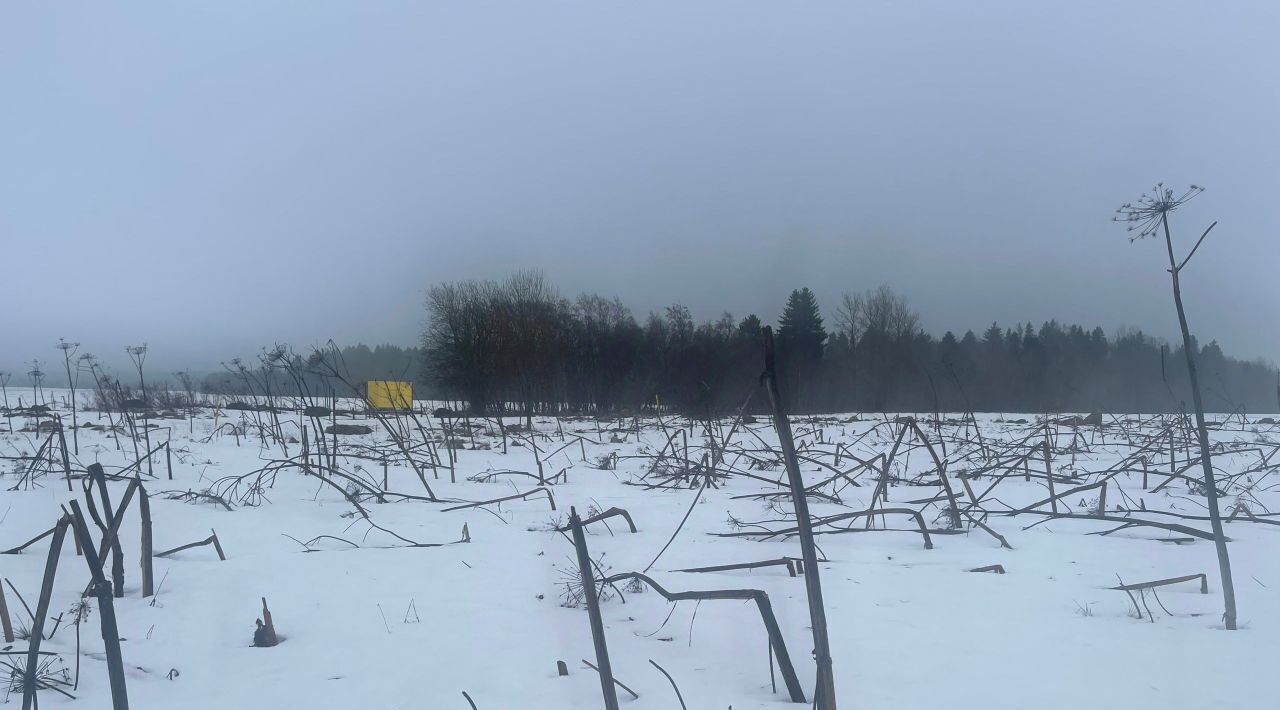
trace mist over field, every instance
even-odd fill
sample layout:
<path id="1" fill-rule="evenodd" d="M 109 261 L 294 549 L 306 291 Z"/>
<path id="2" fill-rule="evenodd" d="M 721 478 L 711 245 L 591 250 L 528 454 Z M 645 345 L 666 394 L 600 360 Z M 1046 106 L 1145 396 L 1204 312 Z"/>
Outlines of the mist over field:
<path id="1" fill-rule="evenodd" d="M 810 287 L 830 319 L 841 295 L 889 285 L 909 299 L 932 335 L 1055 320 L 1116 333 L 1124 326 L 1176 341 L 1159 243 L 1128 244 L 1110 221 L 1114 209 L 1159 182 L 1209 188 L 1174 227 L 1189 241 L 1214 219 L 1221 225 L 1187 280 L 1189 316 L 1200 338 L 1243 360 L 1280 358 L 1276 313 L 1274 175 L 1280 95 L 1267 90 L 1279 10 L 1271 3 L 1194 4 L 1085 2 L 1062 6 L 997 2 L 853 3 L 801 8 L 760 2 L 653 3 L 632 7 L 569 3 L 220 3 L 16 4 L 0 17 L 0 78 L 8 97 L 0 121 L 0 200 L 8 292 L 27 306 L 0 310 L 0 361 L 14 371 L 60 337 L 81 341 L 118 365 L 125 345 L 147 341 L 158 368 L 210 370 L 276 342 L 416 345 L 431 284 L 539 268 L 568 295 L 585 292 L 620 298 L 641 317 L 681 302 L 699 323 L 726 311 L 775 323 L 792 289 Z"/>

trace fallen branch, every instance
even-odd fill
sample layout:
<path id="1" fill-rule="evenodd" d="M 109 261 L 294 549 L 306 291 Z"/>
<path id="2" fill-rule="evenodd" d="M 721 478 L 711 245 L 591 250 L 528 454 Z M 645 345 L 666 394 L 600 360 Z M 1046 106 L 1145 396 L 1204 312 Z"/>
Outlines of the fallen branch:
<path id="1" fill-rule="evenodd" d="M 684 701 L 681 693 L 677 685 L 671 675 L 666 670 L 651 659 L 649 659 L 649 663 L 662 673 L 667 678 L 676 694 L 682 710 L 687 710 L 687 707 Z"/>
<path id="2" fill-rule="evenodd" d="M 632 695 L 633 699 L 639 699 L 640 696 L 633 690 L 620 681 L 615 677 L 612 678 L 614 684 L 623 689 Z M 584 659 L 581 661 L 590 668 L 599 672 L 599 670 L 595 665 Z"/>
<path id="3" fill-rule="evenodd" d="M 1200 589 L 1200 594 L 1208 594 L 1207 577 L 1205 573 L 1201 573 L 1147 582 L 1128 584 L 1123 584 L 1119 586 L 1108 588 L 1112 590 L 1129 591 L 1148 589 L 1175 584 L 1199 579 L 1201 584 Z"/>
<path id="4" fill-rule="evenodd" d="M 525 500 L 536 493 L 541 492 L 545 494 L 550 504 L 551 510 L 556 510 L 556 505 L 553 495 L 549 489 L 543 486 L 539 486 L 526 492 L 484 501 L 465 504 L 442 509 L 441 512 L 447 512 L 478 507 L 513 500 Z"/>
<path id="5" fill-rule="evenodd" d="M 775 616 L 767 592 L 755 589 L 737 589 L 671 592 L 667 590 L 643 573 L 629 572 L 612 575 L 604 580 L 607 585 L 625 580 L 635 580 L 644 583 L 669 601 L 673 602 L 689 600 L 699 601 L 706 600 L 751 600 L 755 602 L 769 637 L 771 647 L 776 658 L 792 701 L 798 703 L 806 702 L 804 694 L 797 677 Z"/>
<path id="6" fill-rule="evenodd" d="M 624 509 L 616 507 L 612 507 L 605 511 L 582 520 L 581 523 L 584 527 L 595 522 L 599 522 L 612 517 L 619 516 L 624 518 L 628 524 L 631 533 L 637 533 L 638 531 L 629 513 Z M 571 527 L 567 525 L 557 528 L 557 531 L 562 532 L 570 531 Z"/>
<path id="7" fill-rule="evenodd" d="M 774 566 L 785 566 L 791 577 L 797 576 L 796 564 L 791 559 L 785 558 L 756 562 L 742 563 L 673 570 L 673 572 L 702 573 L 727 571 L 741 569 L 753 569 Z"/>
<path id="8" fill-rule="evenodd" d="M 1191 527 L 1175 524 L 1154 522 L 1137 518 L 1130 518 L 1117 516 L 1065 513 L 1057 513 L 1037 511 L 1026 511 L 1026 514 L 1037 514 L 1046 516 L 1045 520 L 1027 527 L 1033 527 L 1049 520 L 1062 519 L 1073 519 L 1090 520 L 1122 523 L 1121 529 L 1133 526 L 1153 527 L 1173 532 L 1179 532 L 1192 537 L 1211 541 L 1215 539 L 1212 533 L 1208 533 Z"/>
<path id="9" fill-rule="evenodd" d="M 0 552 L 3 555 L 13 555 L 20 554 L 22 550 L 30 546 L 36 542 L 55 533 L 57 527 L 56 525 L 19 546 Z"/>
<path id="10" fill-rule="evenodd" d="M 226 557 L 215 532 L 211 536 L 203 540 L 191 543 L 158 553 L 153 556 L 158 557 L 165 557 L 181 551 L 201 546 L 213 545 L 221 561 L 226 561 Z"/>
<path id="11" fill-rule="evenodd" d="M 994 564 L 967 570 L 968 572 L 981 573 L 988 573 L 1005 574 L 1006 572 L 1005 568 L 999 564 Z"/>

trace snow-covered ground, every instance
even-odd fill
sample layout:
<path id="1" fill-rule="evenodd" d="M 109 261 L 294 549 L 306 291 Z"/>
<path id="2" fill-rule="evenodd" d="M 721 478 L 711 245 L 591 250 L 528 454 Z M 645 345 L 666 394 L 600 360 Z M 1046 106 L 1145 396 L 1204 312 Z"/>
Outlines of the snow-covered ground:
<path id="1" fill-rule="evenodd" d="M 801 556 L 796 538 L 722 537 L 718 534 L 790 527 L 793 520 L 772 452 L 777 436 L 768 418 L 733 429 L 731 418 L 719 423 L 715 448 L 725 453 L 716 487 L 670 480 L 651 470 L 662 450 L 674 470 L 711 454 L 704 426 L 673 417 L 615 421 L 535 419 L 538 459 L 549 478 L 556 510 L 544 496 L 451 511 L 445 508 L 537 488 L 536 479 L 515 474 L 468 480 L 491 471 L 539 471 L 527 433 L 509 435 L 506 455 L 493 420 L 476 420 L 475 438 L 461 434 L 456 467 L 424 470 L 438 503 L 393 494 L 428 495 L 403 457 L 387 466 L 387 503 L 360 497 L 373 522 L 402 538 L 371 528 L 342 493 L 293 465 L 276 472 L 258 505 L 244 505 L 222 480 L 300 455 L 300 443 L 264 442 L 253 425 L 234 437 L 241 413 L 205 409 L 189 424 L 182 416 L 153 420 L 152 444 L 171 438 L 173 481 L 159 453 L 142 479 L 151 501 L 156 552 L 206 538 L 215 529 L 228 560 L 201 546 L 155 561 L 156 596 L 141 597 L 137 502 L 124 517 L 125 595 L 115 601 L 132 708 L 468 708 L 465 690 L 480 710 L 602 708 L 598 676 L 582 662 L 595 659 L 586 610 L 562 605 L 566 582 L 578 572 L 568 537 L 554 530 L 573 506 L 584 516 L 615 506 L 628 510 L 639 529 L 632 535 L 620 517 L 586 528 L 591 552 L 610 573 L 645 570 L 688 515 L 684 528 L 647 573 L 669 590 L 749 588 L 767 591 L 806 693 L 812 695 L 814 668 L 804 579 L 779 566 L 705 574 L 673 570 Z M 1261 708 L 1274 701 L 1280 644 L 1280 528 L 1240 517 L 1227 524 L 1242 629 L 1225 632 L 1214 544 L 1162 529 L 1132 527 L 1106 535 L 1117 523 L 1001 513 L 1048 497 L 1042 454 L 1015 462 L 1043 441 L 1034 415 L 978 415 L 981 435 L 954 415 L 938 427 L 921 415 L 962 507 L 979 514 L 961 479 L 989 461 L 1006 463 L 967 481 L 989 515 L 983 519 L 1014 548 L 977 528 L 949 532 L 942 489 L 929 453 L 909 435 L 894 458 L 887 506 L 919 509 L 934 532 L 929 550 L 907 516 L 846 521 L 858 534 L 824 534 L 818 537 L 838 696 L 841 708 Z M 772 689 L 767 639 L 754 603 L 733 601 L 669 603 L 652 590 L 622 591 L 602 602 L 614 674 L 641 697 L 619 692 L 623 708 L 679 708 L 672 686 L 648 659 L 670 671 L 688 708 L 791 708 L 780 676 Z M 848 471 L 809 501 L 814 517 L 868 509 L 880 474 L 857 463 L 890 452 L 901 426 L 889 417 L 793 419 L 810 485 Z M 47 433 L 28 430 L 36 420 L 17 415 L 0 438 L 0 550 L 18 545 L 54 525 L 64 504 L 83 492 L 68 493 L 60 463 L 36 478 L 22 476 Z M 1095 480 L 1161 430 L 1155 418 L 1107 417 L 1105 427 L 1054 425 L 1052 463 L 1058 493 Z M 1280 507 L 1275 451 L 1280 429 L 1236 417 L 1214 431 L 1214 441 L 1248 449 L 1214 458 L 1223 475 L 1258 469 L 1231 481 L 1224 511 L 1243 501 L 1257 516 Z M 1168 476 L 1168 449 L 1152 447 L 1147 491 L 1136 459 L 1107 486 L 1108 515 L 1119 507 L 1204 515 L 1204 499 L 1180 479 L 1152 493 Z M 74 678 L 76 639 L 70 613 L 89 577 L 69 538 L 62 551 L 50 612 L 64 621 L 42 649 L 56 653 Z M 96 607 L 82 628 L 77 701 L 44 690 L 41 707 L 109 707 L 109 688 Z M 75 471 L 99 461 L 110 475 L 135 462 L 133 440 L 102 429 L 107 415 L 82 411 Z M 375 458 L 395 450 L 375 419 L 341 419 L 374 427 L 374 435 L 342 435 L 338 469 L 382 489 L 383 467 Z M 34 609 L 48 551 L 48 537 L 16 555 L 0 555 L 0 572 Z M 1190 581 L 1145 594 L 1153 618 L 1137 619 L 1127 594 L 1107 587 L 1207 572 L 1209 594 Z M 268 649 L 250 645 L 265 596 L 283 643 Z M 168 498 L 187 491 L 223 493 L 232 508 Z M 1076 513 L 1096 504 L 1096 487 L 1062 501 Z M 30 625 L 24 607 L 4 585 L 14 626 Z M 401 419 L 422 462 L 431 456 L 416 428 Z M 1208 531 L 1209 524 L 1146 513 L 1144 518 Z M 299 439 L 298 414 L 281 414 L 286 438 Z M 127 482 L 110 483 L 113 502 L 119 501 Z M 968 572 L 999 563 L 1007 574 Z M 616 470 L 596 467 L 617 453 Z M 438 419 L 426 436 L 441 439 Z"/>

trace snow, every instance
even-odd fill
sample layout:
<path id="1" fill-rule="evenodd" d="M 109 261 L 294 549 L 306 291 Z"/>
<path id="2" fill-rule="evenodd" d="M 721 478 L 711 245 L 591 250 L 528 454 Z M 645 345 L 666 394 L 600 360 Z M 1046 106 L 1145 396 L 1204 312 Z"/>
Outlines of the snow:
<path id="1" fill-rule="evenodd" d="M 767 591 L 806 693 L 811 696 L 814 672 L 804 581 L 780 567 L 700 574 L 670 570 L 800 556 L 796 538 L 762 541 L 713 535 L 733 531 L 729 518 L 789 527 L 790 504 L 736 497 L 782 489 L 738 475 L 716 489 L 649 489 L 637 484 L 668 437 L 653 417 L 617 444 L 591 420 L 564 420 L 563 431 L 605 443 L 586 443 L 587 460 L 617 452 L 617 471 L 586 466 L 576 443 L 543 462 L 549 475 L 567 468 L 567 481 L 552 486 L 557 510 L 542 496 L 446 513 L 437 502 L 362 502 L 378 525 L 434 547 L 410 547 L 362 522 L 342 495 L 296 469 L 281 470 L 262 505 L 222 507 L 165 499 L 165 491 L 205 490 L 221 476 L 245 474 L 286 455 L 251 428 L 239 444 L 204 411 L 193 422 L 171 418 L 174 480 L 165 480 L 163 455 L 155 460 L 156 481 L 148 478 L 157 552 L 217 534 L 229 560 L 202 546 L 155 561 L 156 597 L 141 598 L 137 507 L 128 511 L 121 534 L 126 557 L 125 598 L 115 599 L 132 708 L 467 708 L 466 690 L 481 710 L 601 708 L 599 677 L 581 661 L 595 661 L 586 610 L 561 606 L 562 581 L 576 573 L 572 544 L 552 526 L 565 523 L 570 505 L 582 514 L 615 506 L 629 510 L 640 531 L 631 535 L 619 518 L 587 528 L 587 543 L 611 573 L 643 570 L 667 542 L 697 495 L 685 527 L 648 574 L 670 590 L 752 588 Z M 930 550 L 905 520 L 888 519 L 890 530 L 818 536 L 840 707 L 844 708 L 1258 708 L 1274 693 L 1269 674 L 1280 651 L 1280 528 L 1241 520 L 1228 525 L 1242 630 L 1223 631 L 1216 555 L 1207 540 L 1175 545 L 1164 530 L 1132 528 L 1102 536 L 1110 523 L 992 515 L 986 522 L 1013 544 L 1009 551 L 980 530 L 934 535 Z M 790 705 L 780 676 L 771 690 L 766 634 L 752 602 L 668 603 L 655 592 L 626 593 L 602 602 L 614 675 L 641 695 L 619 694 L 623 708 L 678 708 L 669 682 L 647 662 L 651 658 L 672 674 L 689 708 L 784 708 Z M 536 486 L 521 476 L 474 483 L 467 478 L 491 469 L 538 470 L 528 446 L 503 448 L 496 431 L 476 436 L 493 448 L 459 451 L 455 484 L 444 467 L 427 480 L 442 499 L 479 502 Z M 58 469 L 15 491 L 15 461 L 6 461 L 0 498 L 0 549 L 17 545 L 51 526 L 72 496 Z M 42 692 L 41 707 L 108 707 L 109 690 L 96 608 L 82 629 L 78 701 Z M 1125 454 L 1117 424 L 1080 429 L 1091 451 L 1067 453 L 1073 430 L 1061 426 L 1053 467 L 1089 479 Z M 846 415 L 818 420 L 824 445 L 811 433 L 800 438 L 817 452 L 843 441 L 862 459 L 889 451 L 895 430 L 882 416 L 849 423 Z M 48 548 L 47 538 L 18 555 L 0 555 L 0 571 L 34 609 Z M 1203 500 L 1178 482 L 1153 495 L 1142 490 L 1140 473 L 1116 477 L 1128 497 L 1150 508 L 1203 515 Z M 1128 596 L 1107 587 L 1202 572 L 1210 577 L 1208 596 L 1192 582 L 1160 588 L 1153 620 L 1134 618 Z M 85 427 L 73 468 L 101 461 L 109 474 L 133 462 L 132 443 Z M 62 551 L 51 611 L 54 617 L 73 606 L 89 577 L 69 538 Z M 977 415 L 986 441 L 1019 441 L 1038 426 L 1032 415 Z M 810 500 L 815 517 L 866 509 L 874 487 L 873 475 L 863 474 L 838 503 Z M 1043 480 L 1009 476 L 992 494 L 1007 506 L 1025 505 L 1047 496 Z M 1276 440 L 1274 426 L 1239 423 L 1238 418 L 1212 434 L 1217 442 Z M 283 642 L 272 649 L 250 646 L 264 596 Z M 18 431 L 0 435 L 0 457 L 34 453 L 44 435 Z M 391 491 L 424 495 L 416 474 L 401 461 L 387 471 Z M 65 623 L 43 647 L 75 666 L 75 634 Z M 933 469 L 923 448 L 899 453 L 900 478 Z M 895 485 L 888 492 L 891 505 L 933 496 L 940 487 Z M 555 419 L 535 418 L 544 455 L 562 445 Z M 1258 464 L 1258 452 L 1216 457 L 1224 473 Z M 340 466 L 381 482 L 380 464 L 339 458 Z M 1265 479 L 1253 490 L 1255 513 L 1280 501 Z M 749 425 L 763 441 L 777 442 L 769 420 Z M 932 528 L 942 526 L 939 507 L 917 505 Z M 730 446 L 759 449 L 759 440 L 739 430 Z M 343 438 L 343 443 L 386 443 L 380 432 Z M 5 588 L 14 623 L 26 618 L 21 603 Z M 830 476 L 825 468 L 803 465 L 810 484 Z M 106 424 L 100 412 L 81 412 L 82 424 Z M 689 441 L 699 459 L 704 438 L 697 426 Z M 1076 509 L 1098 496 L 1091 490 L 1068 501 Z M 1108 492 L 1108 507 L 1127 504 L 1114 486 Z M 967 572 L 996 563 L 1008 574 Z M 794 419 L 798 433 L 815 428 L 806 417 Z M 970 482 L 979 493 L 992 483 L 990 476 Z M 112 500 L 119 501 L 126 483 L 112 482 Z M 1155 432 L 1154 424 L 1129 424 L 1131 431 Z M 571 675 L 557 677 L 557 660 L 566 661 Z M 688 421 L 666 416 L 668 432 Z M 959 436 L 966 428 L 955 423 L 942 431 Z M 750 471 L 775 480 L 780 469 Z M 218 424 L 240 419 L 224 410 Z"/>

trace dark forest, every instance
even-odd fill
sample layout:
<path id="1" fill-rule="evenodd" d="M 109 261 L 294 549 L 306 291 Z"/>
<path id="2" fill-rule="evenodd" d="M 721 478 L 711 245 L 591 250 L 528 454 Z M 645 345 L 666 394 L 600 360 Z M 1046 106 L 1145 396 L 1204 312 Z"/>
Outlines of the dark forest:
<path id="1" fill-rule="evenodd" d="M 783 393 L 797 411 L 1181 412 L 1189 399 L 1183 351 L 1135 329 L 1108 337 L 1101 328 L 1049 321 L 1041 324 L 991 325 L 982 332 L 927 334 L 906 299 L 887 286 L 864 292 L 842 294 L 833 307 L 824 307 L 807 287 L 793 290 L 775 327 Z M 753 314 L 737 319 L 727 312 L 715 320 L 696 324 L 687 307 L 677 304 L 639 320 L 621 301 L 591 294 L 564 299 L 542 274 L 525 272 L 500 281 L 469 281 L 436 285 L 427 295 L 428 325 L 422 339 L 420 381 L 441 397 L 466 402 L 477 413 L 498 409 L 609 414 L 643 411 L 655 404 L 700 415 L 737 411 L 755 388 L 762 363 L 762 320 Z M 1279 395 L 1276 369 L 1266 362 L 1232 359 L 1212 340 L 1194 352 L 1206 387 L 1206 406 L 1213 411 L 1276 411 Z"/>

